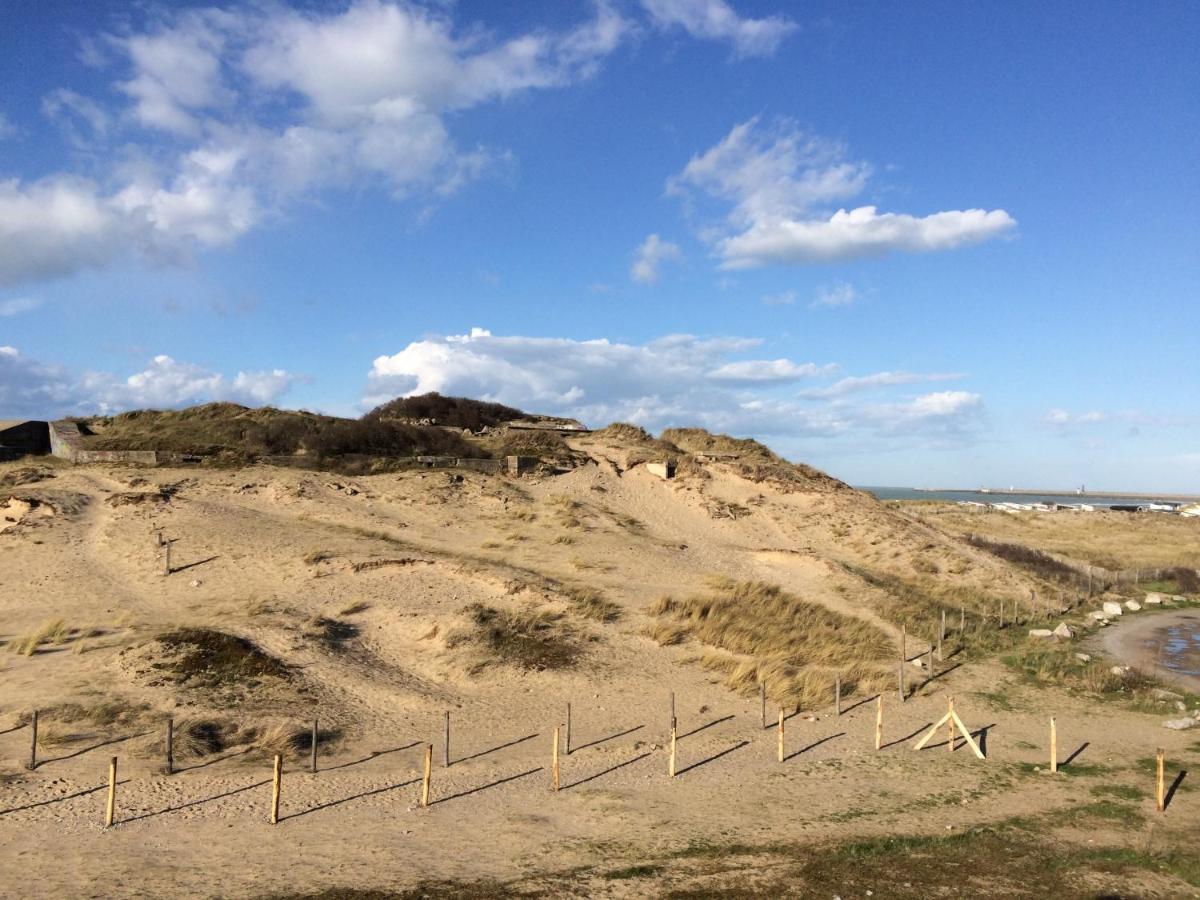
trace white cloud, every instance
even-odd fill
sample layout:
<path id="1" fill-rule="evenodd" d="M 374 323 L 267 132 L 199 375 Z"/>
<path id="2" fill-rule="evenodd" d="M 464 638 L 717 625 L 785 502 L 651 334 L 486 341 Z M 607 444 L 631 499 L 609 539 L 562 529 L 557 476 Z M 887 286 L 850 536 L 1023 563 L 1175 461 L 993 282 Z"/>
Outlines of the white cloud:
<path id="1" fill-rule="evenodd" d="M 63 176 L 23 185 L 15 179 L 0 181 L 0 286 L 27 280 L 52 278 L 109 262 L 121 249 L 127 224 L 100 195 L 94 182 Z"/>
<path id="2" fill-rule="evenodd" d="M 773 263 L 814 263 L 882 256 L 892 252 L 925 252 L 947 250 L 992 239 L 1012 231 L 1017 222 L 1004 210 L 947 210 L 921 217 L 900 213 L 880 213 L 874 205 L 830 210 L 830 204 L 862 194 L 873 171 L 868 163 L 846 159 L 845 148 L 834 142 L 804 134 L 793 122 L 785 120 L 766 126 L 756 118 L 738 125 L 712 149 L 692 158 L 680 173 L 668 180 L 667 191 L 693 202 L 707 197 L 727 205 L 723 225 L 705 228 L 703 234 L 713 243 L 726 269 L 748 268 Z"/>
<path id="3" fill-rule="evenodd" d="M 828 387 L 809 389 L 801 392 L 800 396 L 808 398 L 826 398 L 839 397 L 849 394 L 914 383 L 959 380 L 966 377 L 963 373 L 915 373 L 900 371 L 885 371 L 864 376 L 852 376 L 843 378 Z"/>
<path id="4" fill-rule="evenodd" d="M 844 435 L 863 432 L 897 435 L 967 435 L 981 408 L 980 396 L 963 392 L 925 395 L 890 404 L 857 406 L 839 398 L 826 404 L 801 403 L 777 393 L 781 387 L 801 379 L 823 377 L 837 368 L 787 360 L 737 360 L 759 342 L 740 338 L 706 339 L 678 334 L 639 344 L 594 340 L 500 336 L 475 328 L 469 334 L 414 341 L 397 353 L 376 358 L 370 371 L 364 405 L 372 406 L 394 397 L 434 391 L 501 402 L 537 412 L 570 416 L 596 426 L 627 420 L 654 429 L 671 426 L 700 426 L 720 431 L 791 437 Z"/>
<path id="5" fill-rule="evenodd" d="M 837 282 L 833 284 L 820 287 L 813 301 L 809 304 L 810 308 L 849 306 L 856 302 L 859 297 L 857 290 L 852 284 L 845 282 Z"/>
<path id="6" fill-rule="evenodd" d="M 708 373 L 709 379 L 731 383 L 754 384 L 783 384 L 828 374 L 836 369 L 835 365 L 830 364 L 819 366 L 813 363 L 798 364 L 788 359 L 777 359 L 773 360 L 744 360 L 726 363 Z"/>
<path id="7" fill-rule="evenodd" d="M 107 137 L 110 126 L 110 117 L 96 102 L 74 91 L 65 88 L 61 88 L 51 92 L 42 99 L 42 110 L 45 115 L 59 124 L 64 130 L 69 141 L 78 148 L 90 147 L 97 141 Z"/>
<path id="8" fill-rule="evenodd" d="M 636 250 L 630 272 L 630 277 L 635 281 L 648 284 L 658 283 L 661 265 L 665 262 L 677 262 L 682 260 L 683 256 L 682 252 L 676 244 L 661 240 L 658 234 L 650 234 Z"/>
<path id="9" fill-rule="evenodd" d="M 842 261 L 867 257 L 879 257 L 895 251 L 926 252 L 952 249 L 988 240 L 1008 232 L 1017 223 L 1003 210 L 971 209 L 939 212 L 923 217 L 892 213 L 879 214 L 873 205 L 848 210 L 840 209 L 827 220 L 759 222 L 742 234 L 721 241 L 720 250 L 726 268 L 746 268 L 772 263 L 809 263 Z"/>
<path id="10" fill-rule="evenodd" d="M 38 308 L 41 304 L 39 299 L 28 297 L 18 297 L 5 300 L 0 300 L 0 318 L 5 317 L 11 317 L 31 311 Z"/>
<path id="11" fill-rule="evenodd" d="M 795 290 L 791 290 L 763 296 L 762 303 L 768 306 L 781 306 L 792 305 L 796 302 L 797 294 Z"/>
<path id="12" fill-rule="evenodd" d="M 232 378 L 164 355 L 154 357 L 143 371 L 124 377 L 106 372 L 89 372 L 78 376 L 61 366 L 44 364 L 24 356 L 13 347 L 0 347 L 0 417 L 21 417 L 44 418 L 75 414 L 111 413 L 134 408 L 171 408 L 218 400 L 257 406 L 274 402 L 299 379 L 282 369 L 264 372 L 240 372 Z"/>
<path id="13" fill-rule="evenodd" d="M 1072 413 L 1065 410 L 1056 408 L 1049 411 L 1044 418 L 1045 423 L 1055 426 L 1062 426 L 1096 424 L 1110 420 L 1110 414 L 1096 410 L 1080 413 Z M 1121 418 L 1131 418 L 1130 414 L 1124 414 Z"/>
<path id="14" fill-rule="evenodd" d="M 681 27 L 695 38 L 730 41 L 736 54 L 743 57 L 772 55 L 784 39 L 797 29 L 797 24 L 782 16 L 755 19 L 741 18 L 725 0 L 641 0 L 643 6 L 659 27 Z"/>
<path id="15" fill-rule="evenodd" d="M 983 400 L 979 394 L 965 391 L 944 391 L 921 395 L 906 401 L 865 407 L 860 409 L 857 414 L 862 421 L 872 424 L 886 431 L 897 432 L 920 430 L 927 433 L 961 433 L 976 427 L 983 409 Z"/>
<path id="16" fill-rule="evenodd" d="M 457 191 L 510 159 L 508 152 L 479 146 L 460 147 L 449 130 L 448 115 L 531 90 L 564 86 L 591 76 L 631 28 L 608 0 L 595 0 L 592 14 L 575 27 L 560 31 L 537 29 L 501 40 L 477 27 L 460 28 L 447 16 L 400 0 L 357 0 L 333 12 L 302 11 L 276 4 L 259 4 L 232 11 L 193 8 L 164 17 L 152 28 L 109 37 L 94 65 L 122 67 L 115 85 L 130 104 L 118 115 L 64 87 L 44 97 L 44 113 L 62 124 L 72 144 L 89 149 L 100 171 L 96 182 L 58 174 L 36 182 L 0 181 L 0 286 L 60 276 L 109 263 L 131 248 L 160 261 L 185 258 L 192 249 L 227 244 L 294 203 L 329 188 L 384 188 L 397 198 L 421 198 L 424 205 Z M 49 201 L 54 214 L 39 221 L 29 213 Z M 154 133 L 128 140 L 129 122 Z"/>
<path id="17" fill-rule="evenodd" d="M 182 14 L 174 26 L 145 34 L 135 34 L 119 41 L 133 70 L 133 78 L 118 84 L 118 88 L 134 100 L 133 115 L 143 126 L 187 136 L 199 135 L 203 127 L 198 115 L 208 107 L 233 101 L 233 93 L 223 85 L 221 57 L 227 45 L 226 35 L 241 26 L 238 16 L 213 9 L 188 11 Z"/>

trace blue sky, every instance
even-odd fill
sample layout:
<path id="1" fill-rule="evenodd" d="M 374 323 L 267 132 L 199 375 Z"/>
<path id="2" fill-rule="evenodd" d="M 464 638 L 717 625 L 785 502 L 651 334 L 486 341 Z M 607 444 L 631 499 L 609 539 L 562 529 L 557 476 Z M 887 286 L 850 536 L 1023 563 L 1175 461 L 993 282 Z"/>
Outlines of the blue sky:
<path id="1" fill-rule="evenodd" d="M 0 418 L 185 405 L 219 398 L 355 415 L 391 395 L 428 390 L 474 395 L 600 424 L 699 425 L 761 440 L 857 484 L 1076 486 L 1168 491 L 1200 488 L 1200 416 L 1195 355 L 1200 274 L 1200 9 L 1194 3 L 798 4 L 752 0 L 562 0 L 518 3 L 361 1 L 349 3 L 210 5 L 45 2 L 7 7 L 0 37 Z"/>

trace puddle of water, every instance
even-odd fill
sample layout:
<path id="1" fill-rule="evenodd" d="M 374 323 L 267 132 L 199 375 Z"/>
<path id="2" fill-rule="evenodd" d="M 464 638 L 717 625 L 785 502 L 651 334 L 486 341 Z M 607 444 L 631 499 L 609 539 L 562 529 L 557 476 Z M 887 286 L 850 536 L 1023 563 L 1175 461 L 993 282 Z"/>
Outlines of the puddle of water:
<path id="1" fill-rule="evenodd" d="M 1188 618 L 1157 630 L 1145 639 L 1143 645 L 1155 654 L 1158 666 L 1179 674 L 1200 678 L 1200 617 Z"/>

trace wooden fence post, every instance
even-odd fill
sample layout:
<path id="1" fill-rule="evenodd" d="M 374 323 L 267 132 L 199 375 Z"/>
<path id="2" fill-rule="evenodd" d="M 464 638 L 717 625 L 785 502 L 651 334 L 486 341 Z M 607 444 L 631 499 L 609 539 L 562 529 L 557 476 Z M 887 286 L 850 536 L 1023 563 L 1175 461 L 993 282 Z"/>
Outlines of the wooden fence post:
<path id="1" fill-rule="evenodd" d="M 960 637 L 965 634 L 965 605 L 960 606 L 960 626 L 959 631 Z"/>
<path id="2" fill-rule="evenodd" d="M 955 718 L 953 712 L 953 699 L 951 696 L 948 700 L 948 752 L 953 752 L 955 740 Z"/>
<path id="3" fill-rule="evenodd" d="M 671 729 L 675 729 L 676 719 L 676 713 L 675 694 L 672 690 L 670 693 L 670 713 L 669 724 Z"/>
<path id="4" fill-rule="evenodd" d="M 552 782 L 553 790 L 557 792 L 560 788 L 559 742 L 560 740 L 560 727 L 556 726 L 553 733 L 552 756 Z"/>
<path id="5" fill-rule="evenodd" d="M 1050 769 L 1052 773 L 1058 772 L 1057 749 L 1056 722 L 1054 717 L 1050 717 Z"/>
<path id="6" fill-rule="evenodd" d="M 1165 751 L 1161 748 L 1157 750 L 1156 763 L 1156 801 L 1157 811 L 1162 814 L 1165 810 Z"/>
<path id="7" fill-rule="evenodd" d="M 785 754 L 785 713 L 781 707 L 778 717 L 778 734 L 777 738 L 778 748 L 778 760 L 780 763 L 784 762 Z"/>
<path id="8" fill-rule="evenodd" d="M 312 726 L 311 736 L 310 759 L 310 769 L 313 774 L 317 773 L 318 769 L 318 752 L 319 730 L 319 720 L 314 718 Z"/>
<path id="9" fill-rule="evenodd" d="M 31 727 L 31 732 L 30 757 L 28 767 L 29 770 L 34 770 L 37 766 L 38 718 L 39 720 L 39 712 L 35 708 L 32 712 L 30 727 Z"/>
<path id="10" fill-rule="evenodd" d="M 999 601 L 999 628 L 1002 629 L 1004 628 L 1004 602 L 1002 597 Z"/>
<path id="11" fill-rule="evenodd" d="M 168 718 L 167 722 L 165 751 L 166 761 L 165 766 L 167 775 L 172 775 L 174 768 L 173 745 L 173 718 Z"/>
<path id="12" fill-rule="evenodd" d="M 430 742 L 426 747 L 424 758 L 422 785 L 420 804 L 422 808 L 427 808 L 429 804 L 430 787 L 432 764 L 433 746 Z"/>
<path id="13" fill-rule="evenodd" d="M 443 755 L 443 766 L 447 768 L 450 766 L 450 713 L 448 710 L 444 712 L 444 732 Z"/>
<path id="14" fill-rule="evenodd" d="M 279 820 L 279 812 L 283 763 L 283 759 L 282 755 L 278 753 L 274 755 L 273 768 L 273 777 L 272 794 L 270 816 L 270 823 L 275 826 Z"/>
<path id="15" fill-rule="evenodd" d="M 898 690 L 899 698 L 901 703 L 905 702 L 906 697 L 904 673 L 904 664 L 902 660 L 898 665 Z"/>
<path id="16" fill-rule="evenodd" d="M 835 676 L 835 713 L 839 718 L 841 714 L 841 679 L 840 673 Z"/>
<path id="17" fill-rule="evenodd" d="M 114 756 L 110 758 L 109 773 L 109 780 L 107 798 L 105 821 L 105 828 L 113 826 L 115 812 L 115 799 L 117 775 L 117 768 L 118 758 Z"/>
<path id="18" fill-rule="evenodd" d="M 670 741 L 669 764 L 669 776 L 674 779 L 676 772 L 677 746 L 677 728 L 674 719 L 671 726 Z"/>
<path id="19" fill-rule="evenodd" d="M 875 748 L 877 752 L 882 748 L 883 721 L 883 698 L 881 693 L 877 698 L 877 715 L 875 733 Z"/>

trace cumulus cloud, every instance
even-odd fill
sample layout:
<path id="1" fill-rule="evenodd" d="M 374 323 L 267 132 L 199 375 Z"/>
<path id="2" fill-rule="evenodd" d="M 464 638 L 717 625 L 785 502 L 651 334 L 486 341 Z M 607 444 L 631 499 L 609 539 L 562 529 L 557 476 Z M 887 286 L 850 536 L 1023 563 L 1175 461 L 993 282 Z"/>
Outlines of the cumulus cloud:
<path id="1" fill-rule="evenodd" d="M 144 370 L 124 377 L 108 372 L 74 373 L 59 365 L 47 364 L 22 355 L 14 347 L 0 347 L 0 417 L 46 418 L 74 414 L 106 414 L 134 408 L 171 408 L 218 400 L 256 406 L 273 403 L 298 380 L 297 376 L 280 369 L 262 372 L 239 372 L 233 378 L 163 355 L 155 356 Z"/>
<path id="2" fill-rule="evenodd" d="M 1017 223 L 1006 211 L 975 209 L 942 211 L 923 216 L 878 211 L 875 206 L 830 209 L 832 204 L 863 194 L 873 171 L 869 163 L 847 159 L 846 149 L 838 143 L 805 134 L 788 119 L 766 125 L 756 118 L 737 125 L 715 146 L 691 159 L 680 173 L 668 180 L 667 191 L 693 204 L 706 199 L 726 205 L 723 225 L 705 229 L 726 269 L 740 269 L 774 263 L 795 264 L 839 261 L 883 256 L 893 252 L 928 252 L 952 249 L 989 240 L 1010 232 Z"/>
<path id="3" fill-rule="evenodd" d="M 724 0 L 641 0 L 642 5 L 659 28 L 680 27 L 695 38 L 728 41 L 733 45 L 735 54 L 743 57 L 773 55 L 784 39 L 797 29 L 797 25 L 786 17 L 774 16 L 759 19 L 743 18 Z"/>
<path id="4" fill-rule="evenodd" d="M 979 424 L 979 417 L 983 412 L 983 397 L 968 391 L 937 391 L 932 394 L 925 394 L 897 403 L 882 403 L 858 409 L 855 417 L 884 431 L 898 433 L 919 430 L 925 433 L 953 434 L 969 431 Z"/>
<path id="5" fill-rule="evenodd" d="M 625 420 L 651 428 L 697 425 L 719 431 L 784 437 L 837 436 L 861 431 L 890 434 L 966 434 L 982 409 L 980 395 L 953 391 L 926 395 L 861 407 L 838 397 L 823 405 L 797 400 L 780 392 L 788 385 L 804 379 L 828 377 L 837 367 L 785 360 L 740 359 L 760 343 L 742 338 L 705 339 L 686 335 L 668 336 L 642 344 L 546 337 L 499 336 L 477 327 L 469 333 L 414 341 L 395 354 L 377 357 L 369 373 L 364 405 L 376 405 L 394 397 L 431 391 L 484 398 L 539 412 L 571 416 L 594 426 Z"/>
<path id="6" fill-rule="evenodd" d="M 659 281 L 661 265 L 665 262 L 677 262 L 683 259 L 683 253 L 676 244 L 660 239 L 659 235 L 651 233 L 636 250 L 630 272 L 631 279 L 640 283 L 653 284 Z"/>
<path id="7" fill-rule="evenodd" d="M 459 145 L 450 132 L 448 115 L 530 90 L 561 87 L 591 76 L 631 28 L 608 0 L 595 0 L 591 14 L 575 27 L 559 31 L 538 28 L 502 41 L 479 28 L 459 28 L 447 14 L 396 0 L 357 0 L 335 11 L 300 10 L 272 3 L 235 10 L 193 9 L 166 15 L 152 27 L 109 37 L 94 64 L 115 75 L 114 84 L 129 106 L 110 114 L 99 101 L 63 87 L 45 96 L 42 110 L 65 128 L 70 143 L 90 150 L 102 169 L 94 181 L 61 174 L 30 182 L 0 181 L 0 286 L 60 276 L 108 264 L 131 248 L 156 259 L 178 259 L 195 249 L 229 243 L 291 204 L 332 188 L 383 188 L 397 198 L 422 197 L 426 204 L 456 192 L 510 158 L 504 149 Z M 40 218 L 30 212 L 46 206 L 51 214 Z"/>

